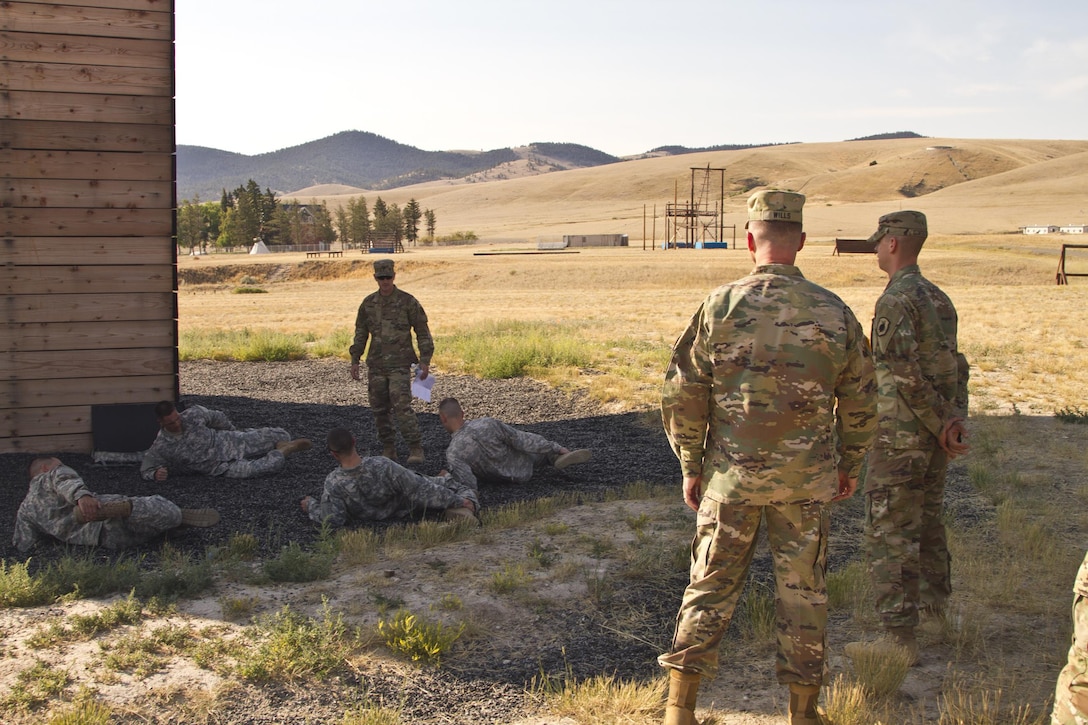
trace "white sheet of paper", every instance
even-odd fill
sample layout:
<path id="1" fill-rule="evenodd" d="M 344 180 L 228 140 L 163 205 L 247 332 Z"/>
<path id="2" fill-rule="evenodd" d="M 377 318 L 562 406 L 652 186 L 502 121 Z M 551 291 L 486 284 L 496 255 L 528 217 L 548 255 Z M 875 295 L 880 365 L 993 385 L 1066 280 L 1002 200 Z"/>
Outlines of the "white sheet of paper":
<path id="1" fill-rule="evenodd" d="M 430 402 L 432 389 L 435 383 L 435 375 L 429 373 L 426 379 L 421 380 L 417 378 L 413 379 L 411 386 L 411 392 L 413 396 L 426 402 Z"/>

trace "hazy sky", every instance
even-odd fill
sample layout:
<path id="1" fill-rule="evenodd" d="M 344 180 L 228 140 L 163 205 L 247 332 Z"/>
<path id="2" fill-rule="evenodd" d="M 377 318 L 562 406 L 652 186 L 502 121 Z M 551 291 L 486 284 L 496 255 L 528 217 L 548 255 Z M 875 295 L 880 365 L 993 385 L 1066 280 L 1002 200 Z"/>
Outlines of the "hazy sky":
<path id="1" fill-rule="evenodd" d="M 176 0 L 177 142 L 252 154 L 274 151 L 349 130 L 367 131 L 425 150 L 492 149 L 538 142 L 576 142 L 622 157 L 665 145 L 696 147 L 733 143 L 836 141 L 902 129 L 940 138 L 1088 139 L 1088 3 L 1083 0 L 950 0 L 894 3 L 881 0 L 782 0 L 738 2 L 731 0 L 332 0 Z"/>

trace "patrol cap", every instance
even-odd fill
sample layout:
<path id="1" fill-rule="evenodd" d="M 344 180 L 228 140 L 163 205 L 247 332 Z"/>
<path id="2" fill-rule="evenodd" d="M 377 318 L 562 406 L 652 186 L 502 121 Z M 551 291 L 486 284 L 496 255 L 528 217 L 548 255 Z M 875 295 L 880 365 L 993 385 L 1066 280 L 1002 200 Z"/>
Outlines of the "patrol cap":
<path id="1" fill-rule="evenodd" d="M 875 244 L 888 233 L 894 231 L 904 236 L 918 236 L 924 239 L 928 234 L 926 215 L 918 211 L 908 210 L 903 210 L 882 215 L 878 221 L 878 229 L 869 237 L 868 241 Z"/>
<path id="2" fill-rule="evenodd" d="M 796 192 L 777 190 L 761 190 L 750 196 L 747 202 L 749 221 L 778 221 L 802 223 L 802 210 L 805 200 L 805 195 Z"/>
<path id="3" fill-rule="evenodd" d="M 386 259 L 375 260 L 373 264 L 374 272 L 374 276 L 378 277 L 387 276 L 394 276 L 394 260 Z"/>

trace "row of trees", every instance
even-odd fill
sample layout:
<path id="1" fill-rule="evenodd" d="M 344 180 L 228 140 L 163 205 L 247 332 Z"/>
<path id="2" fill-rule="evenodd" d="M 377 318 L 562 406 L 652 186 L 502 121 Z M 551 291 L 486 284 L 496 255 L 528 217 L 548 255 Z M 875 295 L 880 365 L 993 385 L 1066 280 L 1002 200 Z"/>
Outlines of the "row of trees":
<path id="1" fill-rule="evenodd" d="M 433 210 L 421 208 L 416 199 L 411 199 L 402 210 L 397 204 L 387 204 L 380 196 L 374 201 L 372 215 L 364 196 L 358 196 L 351 199 L 337 210 L 335 216 L 335 227 L 340 240 L 345 244 L 362 245 L 376 240 L 415 243 L 419 241 L 420 223 L 424 224 L 428 239 L 434 239 L 436 226 L 436 216 Z"/>
<path id="2" fill-rule="evenodd" d="M 268 245 L 313 245 L 340 240 L 344 245 L 363 246 L 375 241 L 418 242 L 421 222 L 425 226 L 427 237 L 433 240 L 437 222 L 433 210 L 423 208 L 412 198 L 402 210 L 397 204 L 387 204 L 380 196 L 374 201 L 372 215 L 364 196 L 355 197 L 331 214 L 325 203 L 282 202 L 267 188 L 262 192 L 256 182 L 251 179 L 231 192 L 224 190 L 219 203 L 184 200 L 178 208 L 178 244 L 183 248 L 206 251 L 211 246 L 227 249 L 247 247 L 259 238 Z"/>

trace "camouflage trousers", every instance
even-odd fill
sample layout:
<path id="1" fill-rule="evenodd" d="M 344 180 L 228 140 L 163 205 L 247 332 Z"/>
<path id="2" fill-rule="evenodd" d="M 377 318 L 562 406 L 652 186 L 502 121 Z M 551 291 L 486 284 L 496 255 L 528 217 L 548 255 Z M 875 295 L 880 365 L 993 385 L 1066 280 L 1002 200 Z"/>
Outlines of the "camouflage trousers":
<path id="1" fill-rule="evenodd" d="M 131 497 L 107 494 L 98 496 L 99 501 L 103 503 L 128 499 L 132 504 L 132 512 L 127 518 L 111 519 L 101 522 L 99 545 L 106 548 L 117 550 L 144 543 L 181 524 L 182 515 L 178 506 L 161 496 Z"/>
<path id="2" fill-rule="evenodd" d="M 237 441 L 241 443 L 243 459 L 226 462 L 220 474 L 230 478 L 248 478 L 265 476 L 277 473 L 285 468 L 286 463 L 285 456 L 275 447 L 278 443 L 291 441 L 290 434 L 283 428 L 255 428 L 242 431 L 233 431 Z M 256 458 L 250 458 L 250 456 L 261 456 Z"/>
<path id="3" fill-rule="evenodd" d="M 1086 555 L 1078 576 L 1072 611 L 1073 637 L 1066 664 L 1058 676 L 1054 706 L 1051 718 L 1051 725 L 1088 725 L 1088 586 L 1088 555 Z"/>
<path id="4" fill-rule="evenodd" d="M 658 657 L 659 665 L 712 678 L 717 675 L 720 643 L 730 623 L 745 584 L 754 553 L 760 521 L 765 518 L 774 567 L 776 590 L 777 650 L 776 669 L 779 683 L 822 684 L 825 673 L 825 631 L 827 616 L 827 593 L 824 579 L 829 518 L 824 504 L 750 506 L 723 504 L 704 498 L 698 513 L 696 534 L 692 542 L 690 577 L 677 618 L 671 651 Z"/>
<path id="5" fill-rule="evenodd" d="M 930 449 L 893 449 L 873 448 L 868 454 L 863 477 L 867 508 L 865 538 L 871 578 L 874 588 L 877 612 L 885 627 L 917 626 L 920 608 L 944 609 L 951 592 L 951 564 L 945 528 L 942 518 L 947 464 L 947 454 L 934 443 Z"/>
<path id="6" fill-rule="evenodd" d="M 420 445 L 421 437 L 416 416 L 412 408 L 411 382 L 412 374 L 410 369 L 384 370 L 368 367 L 368 396 L 371 409 L 374 415 L 378 437 L 382 444 L 394 444 L 396 439 L 396 430 L 393 423 L 394 418 L 404 440 L 409 446 Z"/>

